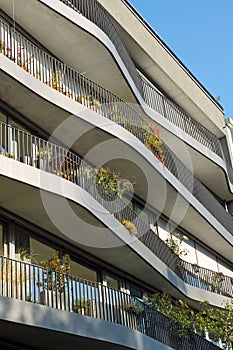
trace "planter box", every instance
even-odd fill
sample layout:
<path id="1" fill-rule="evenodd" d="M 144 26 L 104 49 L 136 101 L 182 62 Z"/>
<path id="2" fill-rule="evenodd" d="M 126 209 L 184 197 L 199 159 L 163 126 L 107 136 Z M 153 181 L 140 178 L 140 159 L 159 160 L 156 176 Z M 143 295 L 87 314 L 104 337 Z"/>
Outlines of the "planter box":
<path id="1" fill-rule="evenodd" d="M 69 304 L 68 295 L 64 293 L 61 293 L 49 290 L 45 290 L 41 292 L 40 293 L 40 302 L 41 304 L 56 308 L 62 310 L 70 311 L 71 309 L 70 305 Z"/>

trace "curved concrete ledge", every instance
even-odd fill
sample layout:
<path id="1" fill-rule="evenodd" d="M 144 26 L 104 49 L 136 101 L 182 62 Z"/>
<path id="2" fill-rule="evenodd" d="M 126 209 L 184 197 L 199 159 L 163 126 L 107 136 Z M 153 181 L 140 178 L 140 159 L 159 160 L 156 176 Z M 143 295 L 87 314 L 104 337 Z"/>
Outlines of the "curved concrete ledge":
<path id="1" fill-rule="evenodd" d="M 180 181 L 167 170 L 165 172 L 163 166 L 154 156 L 137 138 L 120 126 L 76 102 L 68 97 L 61 94 L 55 90 L 39 81 L 9 60 L 9 59 L 2 55 L 0 55 L 0 66 L 4 67 L 4 72 L 34 93 L 70 114 L 76 116 L 94 126 L 121 140 L 124 144 L 128 146 L 128 150 L 132 150 L 141 155 L 148 166 L 148 164 L 164 179 L 172 186 L 186 203 L 186 205 L 192 204 L 191 205 L 204 219 L 210 226 L 214 228 L 215 232 L 211 233 L 213 238 L 212 248 L 224 256 L 231 260 L 232 256 L 229 251 L 229 245 L 233 246 L 233 235 L 225 229 L 216 219 L 180 182 Z M 219 248 L 219 233 L 224 239 L 223 244 Z M 205 233 L 202 237 L 198 237 L 203 240 Z M 174 217 L 174 221 L 176 222 L 176 217 Z M 150 203 L 150 199 L 148 196 L 148 200 Z"/>
<path id="2" fill-rule="evenodd" d="M 35 345 L 35 339 L 39 339 L 40 348 L 46 350 L 54 349 L 61 350 L 66 349 L 68 344 L 71 349 L 80 348 L 87 348 L 91 350 L 107 350 L 110 348 L 116 350 L 134 349 L 137 350 L 149 350 L 153 349 L 162 350 L 171 350 L 171 348 L 133 329 L 113 323 L 95 318 L 55 309 L 45 306 L 8 298 L 4 297 L 0 297 L 0 317 L 1 333 L 3 338 L 10 340 L 13 334 L 20 331 L 19 343 L 29 346 Z"/>
<path id="3" fill-rule="evenodd" d="M 227 196 L 231 197 L 228 199 L 231 200 L 233 192 L 233 185 L 229 177 L 227 168 L 224 160 L 215 153 L 200 143 L 194 138 L 189 135 L 184 131 L 182 129 L 171 123 L 160 114 L 149 107 L 145 104 L 144 110 L 147 115 L 158 124 L 169 132 L 169 138 L 171 134 L 174 136 L 174 140 L 178 138 L 179 139 L 186 144 L 191 147 L 192 150 L 198 154 L 203 155 L 209 161 L 208 166 L 208 170 L 212 163 L 213 169 L 208 171 L 213 175 L 211 179 L 212 183 L 207 183 L 207 187 L 216 190 L 216 186 L 213 183 L 214 181 L 221 181 L 223 186 L 224 186 L 224 190 L 219 190 L 224 193 L 222 193 L 222 197 L 226 198 Z M 200 167 L 200 163 L 195 155 L 193 160 L 191 153 L 190 155 L 192 163 L 194 169 L 198 169 Z M 217 180 L 216 177 L 216 164 L 223 175 L 219 178 L 220 174 L 217 174 Z M 182 159 L 182 154 L 178 154 L 178 158 Z M 166 135 L 162 138 L 166 141 Z M 190 168 L 189 164 L 185 165 Z M 206 179 L 206 173 L 204 178 Z M 205 164 L 202 165 L 205 167 Z M 218 196 L 221 197 L 221 195 Z"/>
<path id="4" fill-rule="evenodd" d="M 125 254 L 128 258 L 127 263 L 127 270 L 133 275 L 137 273 L 138 277 L 148 283 L 148 277 L 151 285 L 155 288 L 160 280 L 160 285 L 169 290 L 173 289 L 173 295 L 179 297 L 184 296 L 195 301 L 205 300 L 207 299 L 215 305 L 220 306 L 227 298 L 189 285 L 183 281 L 143 244 L 134 235 L 130 235 L 121 223 L 103 207 L 88 193 L 80 187 L 73 183 L 54 175 L 5 157 L 0 155 L 1 171 L 0 176 L 10 179 L 18 183 L 22 195 L 25 200 L 25 204 L 21 201 L 21 210 L 26 216 L 30 216 L 30 213 L 35 211 L 34 204 L 38 208 L 37 200 L 41 201 L 43 206 L 36 214 L 37 225 L 43 226 L 43 222 L 49 220 L 53 223 L 54 227 L 50 229 L 57 235 L 56 229 L 60 231 L 59 235 L 72 242 L 79 245 L 85 246 L 89 252 L 95 252 L 99 249 L 109 250 L 109 255 L 105 255 L 105 259 L 110 259 L 111 264 L 115 263 L 120 268 L 126 269 L 125 263 L 119 255 Z M 13 185 L 7 192 L 6 197 L 3 188 L 1 189 L 3 206 L 8 195 L 13 198 L 16 190 Z M 39 190 L 39 197 L 35 192 L 30 196 L 26 197 L 24 193 L 30 193 L 32 188 Z M 79 206 L 86 208 L 89 214 L 83 214 L 75 208 Z M 114 259 L 111 255 L 113 247 L 118 255 Z M 66 201 L 73 203 L 72 210 Z M 96 236 L 98 234 L 98 244 L 95 246 Z M 27 189 L 23 190 L 23 184 L 27 184 Z M 129 248 L 134 254 L 129 255 Z M 77 236 L 77 226 L 80 230 Z M 2 179 L 2 186 L 5 186 Z M 41 213 L 45 209 L 45 214 Z M 141 270 L 137 267 L 141 265 Z M 92 215 L 95 219 L 93 222 Z"/>

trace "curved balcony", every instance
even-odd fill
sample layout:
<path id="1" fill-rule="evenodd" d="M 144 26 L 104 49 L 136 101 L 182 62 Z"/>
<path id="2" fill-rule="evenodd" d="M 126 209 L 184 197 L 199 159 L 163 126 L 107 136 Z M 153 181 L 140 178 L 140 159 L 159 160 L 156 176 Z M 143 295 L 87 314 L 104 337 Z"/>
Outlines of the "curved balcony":
<path id="1" fill-rule="evenodd" d="M 165 101 L 165 110 L 162 105 L 158 106 L 157 103 L 161 96 L 155 89 L 144 80 L 138 72 L 119 35 L 109 14 L 98 1 L 84 0 L 79 1 L 75 0 L 58 0 L 65 5 L 83 16 L 101 29 L 111 41 L 125 66 L 132 80 L 137 88 L 140 95 L 146 103 L 149 106 L 154 110 L 160 112 L 162 117 L 163 117 L 184 131 L 190 136 L 222 158 L 222 153 L 220 144 L 218 138 L 203 126 L 194 120 L 191 116 L 187 116 L 181 109 L 172 102 L 167 99 Z M 49 2 L 47 6 L 51 6 Z M 46 0 L 44 4 L 46 5 Z"/>
<path id="2" fill-rule="evenodd" d="M 221 145 L 219 140 L 212 132 L 207 129 L 200 123 L 181 109 L 180 107 L 160 93 L 150 84 L 141 76 L 143 88 L 143 93 L 144 99 L 148 106 L 157 112 L 174 125 L 178 127 L 187 133 L 187 134 L 195 139 L 220 157 L 223 158 L 222 150 Z"/>
<path id="3" fill-rule="evenodd" d="M 199 142 L 222 158 L 223 156 L 220 142 L 218 138 L 210 131 L 186 113 L 178 106 L 173 102 L 166 98 L 155 89 L 152 85 L 147 83 L 145 79 L 138 73 L 119 35 L 109 14 L 97 0 L 92 1 L 90 0 L 84 0 L 80 1 L 76 0 L 59 0 L 63 3 L 84 16 L 89 20 L 95 24 L 108 36 L 115 46 L 122 60 L 126 66 L 138 89 L 148 106 L 158 112 L 173 124 L 177 126 L 194 138 Z"/>
<path id="4" fill-rule="evenodd" d="M 68 67 L 56 59 L 45 53 L 23 37 L 23 36 L 9 27 L 5 21 L 0 21 L 0 26 L 2 33 L 2 41 L 5 45 L 0 49 L 3 55 L 37 79 L 73 100 L 89 108 L 108 119 L 116 123 L 127 130 L 148 147 L 147 140 L 144 132 L 147 131 L 152 135 L 154 134 L 153 125 L 149 120 L 138 113 L 133 108 L 118 97 L 108 91 L 104 88 Z M 233 219 L 202 183 L 198 181 L 173 152 L 163 143 L 161 149 L 150 147 L 151 152 L 164 163 L 164 165 L 178 180 L 218 221 L 232 236 L 233 228 Z"/>
<path id="5" fill-rule="evenodd" d="M 216 272 L 201 268 L 198 274 L 194 269 L 193 265 L 178 258 L 170 249 L 150 228 L 123 199 L 116 194 L 106 193 L 105 190 L 96 184 L 96 175 L 95 168 L 73 153 L 59 146 L 27 133 L 4 124 L 0 122 L 0 147 L 1 153 L 0 157 L 8 157 L 47 172 L 63 178 L 79 186 L 87 192 L 121 223 L 125 220 L 132 222 L 138 231 L 137 238 L 171 270 L 181 279 L 186 283 L 192 286 L 229 297 L 233 297 L 232 284 L 232 278 L 226 276 L 222 276 L 222 283 L 216 286 Z M 196 183 L 197 190 L 208 202 L 208 193 L 203 192 L 204 188 L 200 190 L 198 183 Z M 165 163 L 172 165 L 173 158 L 167 149 L 166 159 Z M 188 187 L 188 177 L 183 179 Z"/>
<path id="6" fill-rule="evenodd" d="M 178 336 L 179 325 L 175 324 L 167 317 L 136 298 L 120 291 L 105 286 L 99 283 L 89 281 L 69 275 L 59 273 L 52 270 L 45 269 L 40 266 L 31 263 L 13 260 L 5 257 L 0 257 L 0 283 L 1 281 L 0 296 L 18 299 L 33 303 L 45 305 L 62 310 L 103 320 L 133 329 L 177 350 L 195 349 L 206 350 L 220 349 L 197 334 L 193 333 L 183 337 Z"/>
<path id="7" fill-rule="evenodd" d="M 220 181 L 226 182 L 226 187 L 218 193 L 219 196 L 228 200 L 231 200 L 231 195 L 229 196 L 229 189 L 231 194 L 233 192 L 233 178 L 224 162 L 224 157 L 220 141 L 213 133 L 180 108 L 180 107 L 160 93 L 137 72 L 137 74 L 140 80 L 140 85 L 137 81 L 135 84 L 143 100 L 153 111 L 158 112 L 160 116 L 170 123 L 174 125 L 188 136 L 183 140 L 192 146 L 198 153 L 202 152 L 208 160 L 216 162 L 220 167 L 222 172 Z M 80 13 L 99 27 L 110 39 L 113 43 L 119 55 L 128 68 L 128 60 L 130 60 L 130 75 L 135 83 L 135 70 L 132 76 L 132 64 L 134 65 L 125 47 L 118 34 L 113 22 L 110 17 L 107 11 L 96 1 L 85 0 L 81 1 L 73 0 L 59 0 L 63 3 L 77 12 Z M 218 156 L 213 158 L 212 156 L 202 148 L 199 147 L 200 144 Z M 141 104 L 142 109 L 150 118 L 154 118 L 150 113 L 149 109 L 145 109 Z M 171 132 L 171 127 L 166 123 L 160 123 Z M 209 178 L 206 186 L 211 187 L 211 184 Z M 182 133 L 178 133 L 182 141 L 183 139 Z M 198 143 L 190 141 L 190 137 Z M 216 189 L 216 182 L 212 188 Z"/>

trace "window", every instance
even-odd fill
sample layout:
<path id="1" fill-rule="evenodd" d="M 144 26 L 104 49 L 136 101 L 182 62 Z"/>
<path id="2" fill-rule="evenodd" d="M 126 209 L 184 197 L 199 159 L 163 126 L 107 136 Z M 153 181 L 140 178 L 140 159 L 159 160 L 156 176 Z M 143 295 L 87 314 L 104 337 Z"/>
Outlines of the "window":
<path id="1" fill-rule="evenodd" d="M 143 299 L 143 291 L 134 286 L 130 284 L 129 285 L 130 295 L 131 295 L 140 299 Z"/>
<path id="2" fill-rule="evenodd" d="M 56 248 L 51 247 L 47 244 L 43 244 L 43 243 L 35 239 L 30 237 L 30 254 L 32 263 L 39 264 L 43 260 L 47 260 L 51 258 Z"/>
<path id="3" fill-rule="evenodd" d="M 24 231 L 16 230 L 15 233 L 15 259 L 19 260 L 23 260 L 30 255 L 30 243 L 28 234 L 23 232 Z"/>
<path id="4" fill-rule="evenodd" d="M 96 271 L 81 264 L 72 260 L 71 261 L 71 275 L 75 276 L 91 281 L 97 282 L 98 280 L 97 272 Z"/>
<path id="5" fill-rule="evenodd" d="M 120 281 L 112 277 L 113 276 L 106 275 L 106 276 L 105 280 L 108 287 L 115 289 L 120 289 Z"/>
<path id="6" fill-rule="evenodd" d="M 23 231 L 24 230 L 16 229 L 15 232 L 15 259 L 23 261 L 26 260 L 32 263 L 36 264 L 40 264 L 41 261 L 44 260 L 51 258 L 56 248 L 51 247 L 47 244 L 45 244 L 31 237 L 28 233 Z"/>
<path id="7" fill-rule="evenodd" d="M 4 254 L 4 250 L 3 235 L 3 225 L 0 224 L 0 256 L 3 256 Z"/>
<path id="8" fill-rule="evenodd" d="M 0 113 L 0 122 L 6 123 L 7 118 L 6 117 L 1 111 Z"/>

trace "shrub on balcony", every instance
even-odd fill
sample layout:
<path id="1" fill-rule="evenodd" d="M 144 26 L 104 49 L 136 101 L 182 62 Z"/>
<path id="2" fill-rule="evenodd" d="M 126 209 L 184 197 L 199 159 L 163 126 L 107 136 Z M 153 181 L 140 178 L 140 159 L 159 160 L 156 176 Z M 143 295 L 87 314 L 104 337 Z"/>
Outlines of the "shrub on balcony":
<path id="1" fill-rule="evenodd" d="M 143 303 L 137 300 L 134 300 L 130 302 L 126 305 L 126 310 L 133 313 L 134 314 L 138 316 L 140 316 L 144 310 L 144 306 Z"/>
<path id="2" fill-rule="evenodd" d="M 232 350 L 233 342 L 233 300 L 227 301 L 222 308 L 211 307 L 207 301 L 201 302 L 199 311 L 195 310 L 187 305 L 187 303 L 181 300 L 172 301 L 171 297 L 165 292 L 162 294 L 154 294 L 153 296 L 145 298 L 145 302 L 147 303 L 157 310 L 170 318 L 175 324 L 179 325 L 178 334 L 182 337 L 187 335 L 193 331 L 203 336 L 204 333 L 208 333 L 209 338 L 215 341 L 221 340 L 224 349 L 228 350 Z"/>
<path id="3" fill-rule="evenodd" d="M 188 254 L 188 250 L 186 249 L 182 249 L 181 244 L 182 246 L 182 240 L 178 239 L 173 239 L 171 236 L 164 241 L 172 251 L 175 254 L 179 257 L 181 258 L 187 255 Z"/>
<path id="4" fill-rule="evenodd" d="M 126 179 L 122 179 L 119 172 L 112 171 L 110 168 L 99 167 L 101 168 L 96 169 L 95 174 L 95 180 L 94 180 L 101 195 L 105 195 L 107 197 L 117 196 L 121 198 L 125 193 L 129 192 L 133 192 L 133 185 L 130 181 Z"/>
<path id="5" fill-rule="evenodd" d="M 39 285 L 43 287 L 45 289 L 53 290 L 61 293 L 65 291 L 66 281 L 66 277 L 68 274 L 69 276 L 71 271 L 70 256 L 67 254 L 64 255 L 63 261 L 60 259 L 58 251 L 55 251 L 52 256 L 52 257 L 46 260 L 41 261 L 40 263 L 44 268 L 44 272 L 43 283 L 39 283 Z"/>
<path id="6" fill-rule="evenodd" d="M 82 94 L 78 94 L 80 95 L 77 95 L 75 100 L 90 109 L 95 110 L 100 107 L 101 103 L 100 102 L 97 98 L 94 98 L 90 95 Z"/>
<path id="7" fill-rule="evenodd" d="M 51 74 L 51 79 L 50 77 L 51 84 L 53 88 L 59 91 L 62 91 L 62 73 L 60 72 L 56 72 Z"/>
<path id="8" fill-rule="evenodd" d="M 0 53 L 1 53 L 9 58 L 11 58 L 11 48 L 7 47 L 5 43 L 0 38 Z"/>

